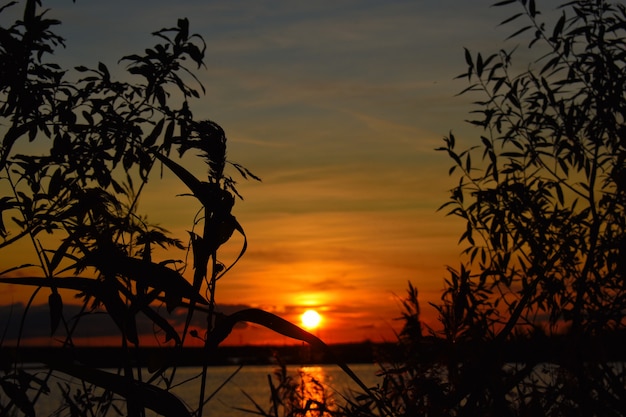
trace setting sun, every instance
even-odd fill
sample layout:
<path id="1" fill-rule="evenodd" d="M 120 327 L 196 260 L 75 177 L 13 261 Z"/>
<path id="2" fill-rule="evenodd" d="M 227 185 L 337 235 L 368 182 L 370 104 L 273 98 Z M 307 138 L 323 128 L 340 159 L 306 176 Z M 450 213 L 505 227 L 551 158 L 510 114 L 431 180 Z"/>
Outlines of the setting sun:
<path id="1" fill-rule="evenodd" d="M 306 310 L 301 316 L 301 321 L 303 326 L 308 329 L 314 329 L 318 327 L 322 319 L 322 318 L 318 312 L 314 310 Z"/>

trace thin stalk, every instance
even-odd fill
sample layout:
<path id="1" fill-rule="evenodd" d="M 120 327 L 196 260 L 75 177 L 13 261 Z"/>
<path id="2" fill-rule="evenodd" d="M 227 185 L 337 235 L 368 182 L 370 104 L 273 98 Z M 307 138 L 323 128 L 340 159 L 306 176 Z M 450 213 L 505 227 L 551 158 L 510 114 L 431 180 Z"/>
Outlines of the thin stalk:
<path id="1" fill-rule="evenodd" d="M 199 404 L 197 413 L 197 417 L 202 417 L 203 413 L 203 408 L 205 404 L 204 395 L 205 397 L 209 350 L 210 346 L 208 342 L 208 336 L 211 332 L 213 328 L 213 321 L 215 302 L 215 296 L 217 273 L 217 266 L 216 251 L 212 255 L 212 275 L 208 285 L 209 297 L 209 302 L 207 318 L 207 335 L 205 338 L 205 348 L 202 365 L 201 385 L 199 399 Z"/>

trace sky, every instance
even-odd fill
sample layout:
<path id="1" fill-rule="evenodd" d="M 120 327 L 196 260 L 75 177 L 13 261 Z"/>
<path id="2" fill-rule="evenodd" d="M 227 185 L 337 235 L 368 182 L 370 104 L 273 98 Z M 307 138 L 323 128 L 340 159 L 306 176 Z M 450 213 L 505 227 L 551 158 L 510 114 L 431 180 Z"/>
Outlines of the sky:
<path id="1" fill-rule="evenodd" d="M 237 188 L 244 198 L 233 209 L 248 238 L 248 250 L 240 262 L 217 284 L 217 303 L 226 312 L 249 306 L 262 308 L 293 321 L 307 308 L 316 308 L 324 318 L 315 333 L 328 343 L 394 340 L 400 327 L 401 303 L 410 280 L 419 290 L 423 322 L 436 328 L 436 312 L 428 303 L 438 303 L 449 266 L 459 266 L 461 247 L 457 244 L 464 224 L 437 211 L 456 182 L 447 175 L 451 160 L 435 150 L 450 131 L 462 140 L 478 140 L 480 132 L 466 124 L 472 97 L 455 95 L 468 85 L 454 78 L 465 70 L 463 47 L 487 55 L 514 44 L 503 42 L 516 26 L 498 26 L 499 22 L 519 11 L 520 6 L 490 7 L 492 0 L 289 1 L 111 0 L 106 2 L 57 0 L 43 2 L 52 17 L 64 21 L 58 32 L 66 38 L 66 48 L 55 55 L 63 66 L 107 64 L 113 73 L 122 74 L 123 66 L 117 64 L 120 57 L 141 51 L 157 42 L 149 33 L 164 27 L 174 27 L 178 18 L 188 17 L 192 31 L 203 36 L 207 44 L 206 68 L 197 72 L 208 93 L 193 105 L 196 117 L 215 121 L 225 129 L 228 139 L 228 158 L 253 171 L 263 182 L 241 181 Z M 188 198 L 175 196 L 185 190 L 166 174 L 163 180 L 151 182 L 140 204 L 150 218 L 184 239 L 197 208 Z M 251 324 L 234 332 L 227 342 L 253 344 L 291 342 Z M 26 301 L 19 290 L 11 287 L 0 299 L 4 303 Z M 243 241 L 235 237 L 223 251 L 225 260 L 234 258 Z M 539 9 L 554 10 L 555 1 L 537 1 Z M 45 322 L 34 314 L 29 323 L 33 329 Z M 93 334 L 90 344 L 100 340 Z"/>

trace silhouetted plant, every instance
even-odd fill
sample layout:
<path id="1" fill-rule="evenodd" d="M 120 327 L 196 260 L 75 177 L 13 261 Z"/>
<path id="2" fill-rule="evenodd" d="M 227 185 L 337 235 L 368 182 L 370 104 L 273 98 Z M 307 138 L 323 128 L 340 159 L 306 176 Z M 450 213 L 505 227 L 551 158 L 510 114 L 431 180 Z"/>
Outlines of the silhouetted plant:
<path id="1" fill-rule="evenodd" d="M 279 356 L 275 355 L 277 366 L 272 375 L 268 375 L 268 382 L 270 393 L 269 407 L 266 409 L 249 395 L 244 392 L 254 406 L 254 410 L 241 407 L 233 407 L 239 410 L 267 417 L 329 417 L 343 415 L 334 401 L 334 396 L 329 392 L 322 382 L 317 380 L 314 374 L 302 368 L 297 370 L 297 376 L 290 373 L 286 365 Z"/>
<path id="2" fill-rule="evenodd" d="M 626 306 L 625 264 L 626 208 L 626 35 L 626 6 L 615 2 L 582 0 L 563 3 L 553 24 L 542 22 L 535 0 L 503 0 L 493 6 L 517 5 L 521 9 L 501 23 L 506 26 L 527 19 L 508 39 L 531 34 L 528 45 L 539 57 L 527 66 L 514 65 L 514 49 L 486 56 L 465 50 L 467 71 L 461 75 L 470 85 L 460 94 L 476 96 L 470 123 L 482 129 L 479 140 L 458 151 L 457 138 L 451 132 L 439 150 L 447 153 L 454 163 L 448 173 L 459 179 L 443 209 L 466 222 L 459 242 L 466 244 L 460 269 L 449 267 L 441 302 L 434 303 L 442 329 L 423 334 L 416 289 L 411 283 L 403 305 L 405 326 L 398 344 L 397 358 L 380 367 L 384 382 L 370 390 L 388 413 L 378 413 L 370 396 L 357 398 L 349 404 L 347 414 L 362 416 L 384 415 L 519 416 L 624 416 L 626 408 L 626 376 L 621 349 L 610 349 L 616 342 L 623 344 Z"/>
<path id="3" fill-rule="evenodd" d="M 469 121 L 485 130 L 478 145 L 461 152 L 457 151 L 454 135 L 447 137 L 443 149 L 455 162 L 449 173 L 459 173 L 460 183 L 452 192 L 450 201 L 444 205 L 454 215 L 466 220 L 467 229 L 460 240 L 469 244 L 465 252 L 480 272 L 478 282 L 490 282 L 492 291 L 497 291 L 509 314 L 499 332 L 499 337 L 507 337 L 515 327 L 543 323 L 553 329 L 570 327 L 574 331 L 590 334 L 623 326 L 624 291 L 623 278 L 624 203 L 626 198 L 623 183 L 626 156 L 624 118 L 626 105 L 624 64 L 626 13 L 623 5 L 606 2 L 573 1 L 566 4 L 558 21 L 550 29 L 542 21 L 533 1 L 521 1 L 524 11 L 503 22 L 508 24 L 525 15 L 530 22 L 511 37 L 533 30 L 530 47 L 542 44 L 547 50 L 527 70 L 515 75 L 512 61 L 513 53 L 502 51 L 484 58 L 466 51 L 467 71 L 464 75 L 471 83 L 464 93 L 482 92 L 484 98 L 476 101 L 478 118 Z M 499 5 L 516 2 L 503 0 Z"/>
<path id="4" fill-rule="evenodd" d="M 626 304 L 624 278 L 624 239 L 626 228 L 624 175 L 626 171 L 626 96 L 624 88 L 626 81 L 626 7 L 605 1 L 570 1 L 559 7 L 560 15 L 552 25 L 542 21 L 534 0 L 500 1 L 495 6 L 517 3 L 522 9 L 501 23 L 506 26 L 525 18 L 527 22 L 509 36 L 516 39 L 530 32 L 529 49 L 538 51 L 538 58 L 527 67 L 514 66 L 514 49 L 486 56 L 465 51 L 467 70 L 462 76 L 471 84 L 462 93 L 477 97 L 471 123 L 483 129 L 479 142 L 459 151 L 456 138 L 451 132 L 441 149 L 455 162 L 449 172 L 460 180 L 444 207 L 449 214 L 464 219 L 467 227 L 461 237 L 467 261 L 459 271 L 451 269 L 442 305 L 437 305 L 448 340 L 489 343 L 488 354 L 470 355 L 449 370 L 459 376 L 459 412 L 513 415 L 539 407 L 547 415 L 623 415 L 625 396 L 614 387 L 625 380 L 622 372 L 615 373 L 598 351 L 583 351 L 589 340 L 623 329 Z M 508 401 L 512 391 L 527 383 L 537 362 L 529 360 L 520 369 L 506 368 L 505 342 L 540 331 L 551 335 L 568 334 L 571 340 L 559 359 L 560 375 L 568 374 L 566 385 L 530 383 L 531 391 L 521 390 L 520 403 Z M 559 407 L 538 400 L 549 392 Z M 470 377 L 469 385 L 463 383 L 463 373 Z"/>
<path id="5" fill-rule="evenodd" d="M 320 339 L 269 313 L 251 308 L 222 318 L 215 309 L 216 284 L 247 250 L 246 234 L 232 212 L 238 194 L 235 180 L 226 172 L 233 167 L 244 179 L 259 179 L 245 168 L 226 159 L 226 135 L 218 123 L 195 120 L 190 100 L 200 97 L 205 89 L 193 71 L 204 66 L 205 45 L 202 36 L 191 34 L 188 19 L 179 19 L 176 26 L 153 32 L 160 43 L 142 53 L 123 57 L 130 81 L 119 81 L 103 62 L 92 68 L 80 65 L 70 72 L 49 61 L 56 47 L 65 43 L 52 29 L 61 22 L 48 18 L 39 0 L 25 0 L 23 18 L 0 30 L 0 123 L 3 135 L 0 150 L 0 221 L 0 237 L 0 249 L 8 250 L 19 240 L 29 240 L 35 249 L 36 263 L 11 266 L 0 275 L 0 282 L 35 287 L 25 313 L 42 287 L 48 290 L 51 335 L 58 334 L 65 352 L 74 348 L 74 335 L 87 315 L 104 311 L 117 326 L 124 355 L 120 373 L 112 373 L 76 363 L 54 353 L 40 359 L 50 370 L 43 379 L 20 368 L 17 362 L 0 378 L 0 388 L 7 400 L 0 401 L 0 415 L 19 412 L 33 417 L 36 400 L 47 391 L 51 372 L 59 372 L 82 381 L 82 388 L 73 394 L 67 386 L 60 386 L 66 407 L 59 413 L 71 415 L 104 415 L 110 412 L 122 413 L 118 399 L 122 398 L 127 416 L 142 416 L 147 408 L 163 415 L 202 416 L 205 403 L 205 382 L 209 357 L 238 321 L 252 321 L 292 337 L 327 348 Z M 187 245 L 139 213 L 138 204 L 148 179 L 156 180 L 162 168 L 172 172 L 199 204 Z M 171 392 L 178 356 L 189 335 L 202 340 L 206 347 L 197 407 L 192 412 Z M 172 347 L 149 370 L 137 363 L 136 349 L 143 344 L 136 320 L 140 314 L 148 318 L 163 342 Z M 244 238 L 238 259 L 228 266 L 221 261 L 217 251 L 237 232 Z M 207 165 L 207 178 L 199 179 L 184 168 L 188 151 L 196 151 Z M 64 314 L 61 290 L 72 290 L 82 301 L 81 313 L 70 318 Z M 156 247 L 172 250 L 188 250 L 188 259 L 153 259 Z M 183 308 L 186 318 L 183 331 L 172 326 L 167 313 Z M 202 314 L 205 324 L 203 329 L 191 328 L 192 316 Z M 182 276 L 188 267 L 193 269 L 191 283 Z M 0 8 L 0 15 L 17 3 L 12 2 Z"/>

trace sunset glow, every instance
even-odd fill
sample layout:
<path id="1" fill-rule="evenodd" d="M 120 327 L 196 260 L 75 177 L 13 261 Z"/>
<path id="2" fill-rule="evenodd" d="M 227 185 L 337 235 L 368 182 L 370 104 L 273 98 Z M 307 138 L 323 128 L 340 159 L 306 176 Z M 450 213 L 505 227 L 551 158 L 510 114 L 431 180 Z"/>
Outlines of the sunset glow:
<path id="1" fill-rule="evenodd" d="M 138 76 L 128 73 L 120 58 L 144 51 L 156 41 L 149 33 L 175 25 L 178 18 L 189 17 L 190 31 L 206 38 L 208 65 L 197 72 L 207 94 L 189 102 L 196 116 L 215 121 L 226 131 L 229 160 L 250 169 L 262 182 L 243 180 L 232 165 L 225 166 L 243 199 L 237 199 L 232 212 L 245 234 L 236 233 L 218 249 L 217 260 L 228 267 L 237 261 L 215 288 L 216 312 L 226 315 L 248 308 L 259 308 L 316 332 L 327 344 L 393 340 L 400 329 L 401 302 L 409 280 L 419 289 L 422 322 L 436 329 L 438 313 L 429 303 L 439 303 L 448 265 L 455 265 L 463 248 L 457 245 L 465 223 L 437 211 L 457 182 L 446 174 L 451 163 L 448 156 L 434 151 L 451 130 L 461 141 L 471 137 L 470 127 L 465 121 L 472 99 L 456 96 L 467 84 L 454 78 L 464 70 L 463 46 L 473 50 L 510 35 L 493 24 L 507 17 L 505 12 L 490 7 L 492 0 L 469 2 L 382 2 L 346 3 L 337 9 L 332 1 L 259 3 L 246 7 L 229 1 L 129 2 L 113 1 L 105 3 L 57 2 L 50 15 L 63 22 L 61 33 L 68 43 L 49 58 L 64 68 L 105 63 L 116 81 Z M 199 204 L 169 169 L 158 170 L 142 190 L 139 212 L 189 247 L 189 231 L 196 230 Z M 258 324 L 237 324 L 225 344 L 285 344 L 293 341 Z M 6 283 L 0 292 L 0 330 L 5 319 L 19 317 L 35 288 Z M 1 250 L 0 271 L 24 264 L 39 264 L 32 241 L 25 238 Z M 33 299 L 27 329 L 34 336 L 50 334 L 48 308 L 49 289 L 43 288 Z M 154 261 L 179 269 L 191 283 L 195 268 L 180 268 L 190 257 L 188 250 L 155 246 Z M 73 291 L 62 291 L 65 320 L 69 320 L 82 302 Z M 206 177 L 204 161 L 190 152 L 179 162 L 192 172 Z M 153 307 L 181 329 L 185 319 L 159 305 Z M 112 321 L 99 331 L 118 345 L 119 331 Z M 164 336 L 147 327 L 147 343 L 164 343 Z M 10 276 L 34 276 L 41 273 L 41 267 L 16 270 Z M 205 333 L 206 322 L 197 314 L 199 334 Z M 67 74 L 69 80 L 84 76 L 74 71 Z M 4 221 L 9 228 L 12 214 L 6 211 Z M 41 241 L 46 250 L 55 246 Z"/>
<path id="2" fill-rule="evenodd" d="M 306 310 L 301 316 L 302 325 L 307 329 L 313 329 L 317 328 L 320 324 L 322 320 L 321 315 L 317 311 L 313 310 Z"/>

